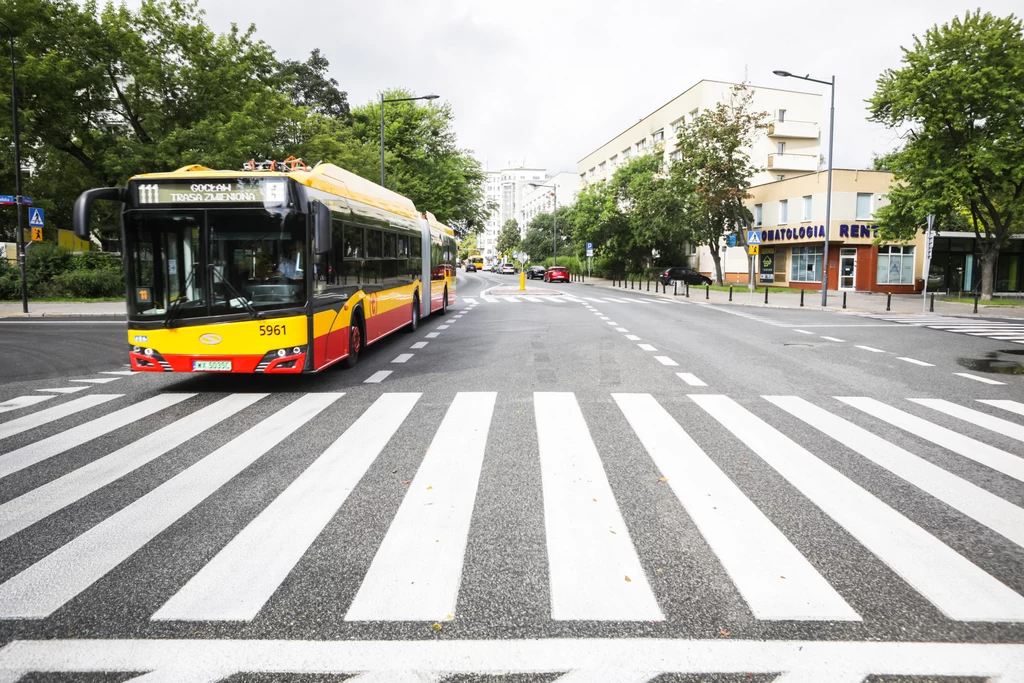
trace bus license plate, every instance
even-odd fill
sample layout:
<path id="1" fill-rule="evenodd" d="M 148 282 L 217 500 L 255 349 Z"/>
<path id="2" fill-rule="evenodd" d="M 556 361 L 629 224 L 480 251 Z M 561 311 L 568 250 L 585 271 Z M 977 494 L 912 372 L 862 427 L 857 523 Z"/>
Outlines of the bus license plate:
<path id="1" fill-rule="evenodd" d="M 199 360 L 193 360 L 193 371 L 232 371 L 232 361 L 228 360 L 207 361 Z"/>

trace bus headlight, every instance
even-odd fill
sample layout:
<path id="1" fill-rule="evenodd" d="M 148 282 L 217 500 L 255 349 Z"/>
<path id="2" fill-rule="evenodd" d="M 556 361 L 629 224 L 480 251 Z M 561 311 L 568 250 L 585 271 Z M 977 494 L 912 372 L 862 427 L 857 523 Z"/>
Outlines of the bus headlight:
<path id="1" fill-rule="evenodd" d="M 305 345 L 288 348 L 278 349 L 267 352 L 255 369 L 255 372 L 263 372 L 270 368 L 271 372 L 278 368 L 285 369 L 293 369 L 298 364 L 302 362 L 302 357 L 306 352 L 307 347 Z"/>

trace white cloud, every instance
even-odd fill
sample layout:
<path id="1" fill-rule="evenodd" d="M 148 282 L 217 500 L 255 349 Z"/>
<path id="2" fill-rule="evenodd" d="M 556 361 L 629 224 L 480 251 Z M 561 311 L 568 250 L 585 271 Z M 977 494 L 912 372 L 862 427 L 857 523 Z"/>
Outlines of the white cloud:
<path id="1" fill-rule="evenodd" d="M 204 0 L 208 22 L 222 32 L 232 23 L 257 25 L 258 35 L 274 47 L 281 58 L 302 59 L 317 46 L 331 62 L 331 71 L 354 104 L 373 99 L 381 89 L 402 86 L 423 94 L 435 92 L 453 104 L 460 143 L 495 170 L 513 159 L 553 170 L 574 170 L 576 161 L 704 77 L 823 93 L 822 129 L 827 130 L 828 87 L 772 76 L 772 69 L 785 69 L 825 80 L 836 74 L 836 165 L 848 167 L 867 167 L 873 154 L 893 147 L 895 135 L 866 121 L 866 103 L 882 70 L 899 66 L 901 47 L 933 25 L 963 14 L 964 4 L 958 0 L 864 0 L 853 4 L 804 0 L 714 2 L 685 0 L 473 1 L 401 0 L 353 1 L 308 0 Z M 1020 8 L 1017 0 L 990 0 L 985 10 L 1004 16 Z"/>

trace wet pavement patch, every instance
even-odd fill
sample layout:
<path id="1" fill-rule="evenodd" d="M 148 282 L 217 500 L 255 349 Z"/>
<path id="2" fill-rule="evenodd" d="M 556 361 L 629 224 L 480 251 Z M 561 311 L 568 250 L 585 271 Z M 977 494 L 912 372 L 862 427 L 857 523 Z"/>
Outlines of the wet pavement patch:
<path id="1" fill-rule="evenodd" d="M 1010 359 L 1001 359 L 998 352 L 992 352 L 987 354 L 982 358 L 959 358 L 957 361 L 959 365 L 968 369 L 976 371 L 999 374 L 1020 375 L 1024 375 L 1024 367 L 1017 361 Z M 1005 353 L 1021 354 L 1016 350 L 1004 352 Z"/>

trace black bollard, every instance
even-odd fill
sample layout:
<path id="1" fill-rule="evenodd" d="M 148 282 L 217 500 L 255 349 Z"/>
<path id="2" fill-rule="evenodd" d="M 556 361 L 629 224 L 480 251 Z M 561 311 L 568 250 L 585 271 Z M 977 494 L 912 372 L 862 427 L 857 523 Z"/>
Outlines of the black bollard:
<path id="1" fill-rule="evenodd" d="M 847 292 L 843 291 L 843 299 L 842 308 L 845 309 L 847 308 Z"/>
<path id="2" fill-rule="evenodd" d="M 705 285 L 705 289 L 706 299 L 709 299 L 709 285 Z"/>
<path id="3" fill-rule="evenodd" d="M 649 292 L 650 290 L 650 283 L 651 281 L 649 275 L 647 279 L 646 291 Z"/>
<path id="4" fill-rule="evenodd" d="M 768 299 L 769 289 L 766 285 L 764 295 L 765 293 L 764 302 L 766 304 L 768 304 Z"/>
<path id="5" fill-rule="evenodd" d="M 686 283 L 685 292 L 685 297 L 687 298 L 691 297 L 690 296 L 689 288 L 690 289 L 689 283 Z"/>
<path id="6" fill-rule="evenodd" d="M 891 310 L 891 293 L 887 293 L 887 303 L 886 310 L 887 312 Z"/>
<path id="7" fill-rule="evenodd" d="M 934 312 L 935 296 L 935 292 L 931 293 L 930 299 L 929 312 Z"/>
<path id="8" fill-rule="evenodd" d="M 733 286 L 730 286 L 729 289 L 729 302 L 732 302 L 733 298 Z"/>
<path id="9" fill-rule="evenodd" d="M 980 289 L 975 291 L 974 306 L 973 312 L 976 314 L 978 313 L 978 307 L 980 296 Z"/>
<path id="10" fill-rule="evenodd" d="M 804 307 L 804 302 L 805 290 L 801 289 L 800 296 L 800 307 Z"/>
<path id="11" fill-rule="evenodd" d="M 673 281 L 674 292 L 674 296 L 678 296 L 678 285 L 677 281 Z"/>

